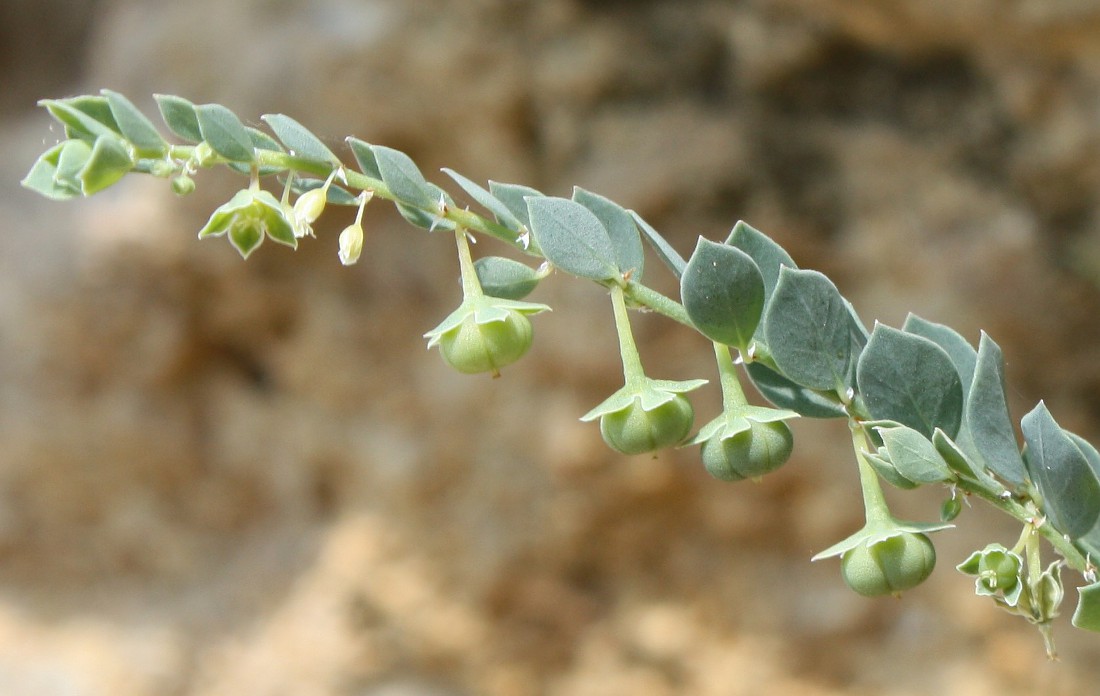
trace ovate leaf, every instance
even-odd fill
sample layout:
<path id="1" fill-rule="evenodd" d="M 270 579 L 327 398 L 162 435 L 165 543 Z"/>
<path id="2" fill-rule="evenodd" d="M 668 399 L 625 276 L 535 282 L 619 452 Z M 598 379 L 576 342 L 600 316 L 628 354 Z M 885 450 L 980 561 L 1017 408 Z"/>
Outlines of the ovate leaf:
<path id="1" fill-rule="evenodd" d="M 1100 515 L 1100 483 L 1081 450 L 1054 420 L 1044 403 L 1040 402 L 1033 410 L 1022 418 L 1021 427 L 1027 447 L 1025 459 L 1028 471 L 1042 498 L 1043 511 L 1056 529 L 1073 538 L 1083 536 L 1092 529 Z"/>
<path id="2" fill-rule="evenodd" d="M 90 156 L 78 175 L 81 185 L 82 193 L 86 196 L 96 193 L 114 184 L 132 170 L 133 162 L 126 144 L 114 134 L 97 137 Z"/>
<path id="3" fill-rule="evenodd" d="M 155 126 L 136 106 L 120 93 L 105 89 L 100 91 L 107 100 L 114 119 L 121 133 L 135 148 L 140 156 L 149 157 L 154 157 L 162 155 L 167 152 L 168 145 Z"/>
<path id="4" fill-rule="evenodd" d="M 916 431 L 905 426 L 886 428 L 879 428 L 878 431 L 889 454 L 890 460 L 899 473 L 908 480 L 921 484 L 935 483 L 949 480 L 954 477 L 953 472 L 928 438 Z"/>
<path id="5" fill-rule="evenodd" d="M 268 114 L 261 117 L 285 146 L 293 157 L 322 163 L 339 164 L 339 158 L 314 134 L 291 117 L 281 114 Z"/>
<path id="6" fill-rule="evenodd" d="M 403 152 L 385 146 L 371 145 L 382 179 L 400 203 L 419 208 L 434 208 L 438 201 L 425 178 L 411 158 Z"/>
<path id="7" fill-rule="evenodd" d="M 639 231 L 629 213 L 616 203 L 600 195 L 575 187 L 572 199 L 590 210 L 600 221 L 606 229 L 615 253 L 616 261 L 621 274 L 630 273 L 631 281 L 640 282 L 642 277 L 644 260 L 644 251 Z"/>
<path id="8" fill-rule="evenodd" d="M 759 362 L 751 362 L 746 367 L 746 371 L 756 388 L 766 399 L 777 407 L 792 410 L 803 416 L 813 418 L 829 418 L 846 417 L 847 413 L 837 398 L 830 398 L 826 394 L 810 390 L 798 385 Z"/>
<path id="9" fill-rule="evenodd" d="M 555 266 L 571 274 L 596 281 L 606 281 L 617 277 L 619 272 L 614 249 L 606 229 L 597 217 L 585 207 L 569 199 L 539 196 L 527 199 L 528 211 L 532 233 L 547 259 Z"/>
<path id="10" fill-rule="evenodd" d="M 686 266 L 686 262 L 682 257 L 655 228 L 650 225 L 636 212 L 629 211 L 640 229 L 643 236 L 655 251 L 659 258 L 673 273 L 677 278 L 681 277 Z"/>
<path id="11" fill-rule="evenodd" d="M 172 95 L 154 94 L 162 119 L 173 134 L 188 142 L 197 143 L 203 139 L 194 104 L 184 98 Z"/>
<path id="12" fill-rule="evenodd" d="M 930 439 L 937 427 L 952 439 L 958 434 L 963 410 L 962 384 L 954 365 L 947 353 L 929 339 L 877 323 L 859 361 L 857 371 L 858 388 L 871 415 L 876 419 L 894 420 L 915 430 Z"/>
<path id="13" fill-rule="evenodd" d="M 520 300 L 534 290 L 539 280 L 537 271 L 522 263 L 508 258 L 490 256 L 477 259 L 475 269 L 483 290 L 488 295 L 513 300 Z"/>
<path id="14" fill-rule="evenodd" d="M 764 302 L 764 284 L 755 262 L 744 252 L 734 247 L 700 238 L 681 278 L 681 294 L 685 310 L 695 327 L 710 340 L 736 347 L 743 352 L 747 351 L 762 313 Z"/>
<path id="15" fill-rule="evenodd" d="M 843 392 L 853 385 L 855 364 L 863 345 L 863 332 L 846 302 L 829 279 L 817 271 L 799 270 L 783 267 L 766 310 L 765 319 L 765 339 L 774 360 L 781 373 L 799 385 L 817 390 Z"/>
<path id="16" fill-rule="evenodd" d="M 489 181 L 489 190 L 491 195 L 503 203 L 513 215 L 527 227 L 531 227 L 527 202 L 527 197 L 542 197 L 541 192 L 527 186 Z"/>
<path id="17" fill-rule="evenodd" d="M 254 157 L 252 141 L 244 125 L 236 115 L 226 107 L 219 104 L 206 104 L 195 107 L 195 112 L 203 141 L 207 142 L 213 150 L 230 161 L 243 162 L 252 162 Z"/>
<path id="18" fill-rule="evenodd" d="M 79 189 L 57 178 L 58 164 L 63 150 L 69 143 L 78 142 L 87 149 L 87 154 L 90 155 L 90 148 L 82 141 L 74 141 L 70 140 L 56 145 L 45 152 L 38 158 L 25 178 L 21 181 L 21 185 L 46 197 L 56 200 L 66 200 L 79 195 Z"/>
<path id="19" fill-rule="evenodd" d="M 1021 487 L 1027 480 L 1027 473 L 1017 442 L 1006 399 L 1003 355 L 1000 348 L 984 331 L 981 336 L 972 384 L 966 399 L 964 414 L 972 446 L 968 454 L 1013 487 Z"/>
<path id="20" fill-rule="evenodd" d="M 471 198 L 491 212 L 496 218 L 497 222 L 520 235 L 524 229 L 524 223 L 499 199 L 482 186 L 453 170 L 448 168 L 443 168 L 442 171 L 452 178 Z"/>

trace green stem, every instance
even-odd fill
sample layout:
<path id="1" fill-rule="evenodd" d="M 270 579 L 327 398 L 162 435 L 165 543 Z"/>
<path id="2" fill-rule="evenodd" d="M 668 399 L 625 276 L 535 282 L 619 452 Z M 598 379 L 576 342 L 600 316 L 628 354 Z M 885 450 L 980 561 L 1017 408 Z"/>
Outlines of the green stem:
<path id="1" fill-rule="evenodd" d="M 714 341 L 713 345 L 717 361 L 723 400 L 723 410 L 728 411 L 740 406 L 748 404 L 739 380 L 736 367 L 733 362 L 729 347 L 723 344 Z"/>
<path id="2" fill-rule="evenodd" d="M 682 304 L 646 286 L 632 280 L 627 282 L 624 291 L 627 297 L 633 301 L 682 324 L 694 330 L 695 328 Z"/>
<path id="3" fill-rule="evenodd" d="M 893 519 L 890 513 L 877 475 L 872 466 L 867 462 L 863 452 L 869 448 L 863 428 L 857 423 L 851 421 L 850 426 L 852 437 L 853 447 L 858 464 L 861 488 L 865 509 L 867 526 L 885 525 L 891 523 Z"/>
<path id="4" fill-rule="evenodd" d="M 473 300 L 483 297 L 483 292 L 472 258 L 465 229 L 458 226 L 455 231 L 455 237 L 459 256 L 460 272 L 464 301 Z"/>
<path id="5" fill-rule="evenodd" d="M 628 312 L 625 302 L 623 287 L 616 284 L 611 287 L 611 295 L 613 306 L 615 322 L 620 348 L 620 352 L 623 365 L 625 382 L 628 386 L 644 380 L 645 376 L 636 344 L 633 337 Z"/>

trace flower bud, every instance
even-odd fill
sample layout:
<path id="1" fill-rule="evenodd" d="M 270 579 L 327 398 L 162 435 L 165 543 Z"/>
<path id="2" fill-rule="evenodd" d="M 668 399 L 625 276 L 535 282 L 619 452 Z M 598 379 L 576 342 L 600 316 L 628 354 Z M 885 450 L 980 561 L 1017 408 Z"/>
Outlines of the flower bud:
<path id="1" fill-rule="evenodd" d="M 345 228 L 341 233 L 339 237 L 339 250 L 338 254 L 342 265 L 352 265 L 357 262 L 361 254 L 364 238 L 364 232 L 361 224 L 353 224 Z"/>
<path id="2" fill-rule="evenodd" d="M 789 458 L 793 449 L 793 436 L 789 427 L 783 421 L 763 422 L 748 420 L 749 428 L 725 437 L 721 431 L 703 443 L 701 451 L 702 460 L 708 472 L 718 480 L 735 481 L 747 478 L 757 478 L 782 466 Z"/>
<path id="3" fill-rule="evenodd" d="M 172 178 L 171 184 L 171 188 L 176 195 L 183 196 L 189 194 L 194 191 L 196 186 L 194 180 L 185 174 Z"/>
<path id="4" fill-rule="evenodd" d="M 842 576 L 849 587 L 859 594 L 869 597 L 896 594 L 914 587 L 928 578 L 935 566 L 936 557 L 934 546 L 924 533 L 903 532 L 876 543 L 862 543 L 843 553 L 841 561 Z"/>
<path id="5" fill-rule="evenodd" d="M 446 362 L 460 372 L 470 374 L 489 372 L 499 374 L 499 369 L 518 361 L 527 351 L 533 343 L 533 330 L 530 322 L 524 314 L 511 309 L 503 320 L 478 323 L 474 314 L 469 314 L 460 325 L 441 335 L 438 342 L 441 354 Z"/>
<path id="6" fill-rule="evenodd" d="M 660 405 L 650 410 L 645 409 L 640 398 L 636 398 L 624 409 L 602 415 L 600 419 L 600 428 L 604 441 L 611 447 L 622 454 L 640 454 L 676 445 L 683 441 L 689 433 L 693 424 L 694 412 L 689 400 L 682 394 L 677 393 Z"/>

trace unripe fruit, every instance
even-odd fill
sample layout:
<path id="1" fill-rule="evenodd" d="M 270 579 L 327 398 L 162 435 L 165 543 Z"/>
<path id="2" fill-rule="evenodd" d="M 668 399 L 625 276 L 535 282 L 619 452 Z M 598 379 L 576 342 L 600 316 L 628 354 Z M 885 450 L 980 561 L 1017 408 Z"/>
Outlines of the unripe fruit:
<path id="1" fill-rule="evenodd" d="M 694 412 L 689 400 L 681 394 L 675 394 L 670 400 L 649 411 L 643 409 L 639 399 L 635 399 L 628 408 L 602 415 L 600 419 L 601 434 L 608 445 L 622 454 L 639 454 L 653 451 L 678 444 L 684 440 L 690 432 L 694 418 Z"/>
<path id="2" fill-rule="evenodd" d="M 844 553 L 841 564 L 843 578 L 852 590 L 864 596 L 879 596 L 898 593 L 916 586 L 928 578 L 935 566 L 936 555 L 933 545 L 926 535 L 919 533 L 905 532 L 869 546 L 865 542 Z"/>
<path id="3" fill-rule="evenodd" d="M 460 372 L 471 374 L 487 372 L 498 373 L 500 369 L 515 362 L 525 354 L 533 343 L 533 329 L 528 318 L 518 311 L 510 310 L 504 320 L 478 324 L 473 313 L 469 314 L 460 325 L 441 335 L 438 342 L 441 354 L 446 362 Z"/>
<path id="4" fill-rule="evenodd" d="M 731 481 L 760 477 L 778 468 L 788 460 L 793 449 L 793 437 L 789 427 L 782 420 L 763 423 L 749 420 L 750 428 L 727 438 L 715 436 L 703 443 L 701 450 L 702 459 L 708 472 L 718 480 Z"/>

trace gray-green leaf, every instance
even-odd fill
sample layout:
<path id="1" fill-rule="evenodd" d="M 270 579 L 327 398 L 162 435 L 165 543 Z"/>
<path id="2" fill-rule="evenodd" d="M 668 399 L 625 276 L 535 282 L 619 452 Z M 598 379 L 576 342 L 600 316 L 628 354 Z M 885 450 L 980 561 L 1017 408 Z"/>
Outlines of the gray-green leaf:
<path id="1" fill-rule="evenodd" d="M 555 266 L 571 274 L 596 281 L 606 281 L 617 277 L 619 273 L 614 250 L 607 231 L 597 217 L 585 207 L 569 199 L 540 196 L 527 199 L 528 212 L 532 233 L 547 259 Z"/>
<path id="2" fill-rule="evenodd" d="M 136 106 L 120 93 L 105 89 L 100 92 L 107 100 L 114 119 L 121 133 L 135 148 L 140 156 L 151 157 L 163 155 L 167 150 L 167 144 L 155 126 Z"/>
<path id="3" fill-rule="evenodd" d="M 524 264 L 514 260 L 502 257 L 491 256 L 479 258 L 475 263 L 475 269 L 484 293 L 491 296 L 514 300 L 522 299 L 535 289 L 539 281 L 539 277 L 537 271 Z"/>
<path id="4" fill-rule="evenodd" d="M 962 386 L 957 370 L 945 350 L 928 339 L 877 323 L 869 341 L 860 358 L 857 369 L 858 388 L 872 417 L 897 421 L 930 438 L 937 427 L 953 438 L 958 434 L 963 410 Z"/>
<path id="5" fill-rule="evenodd" d="M 268 114 L 261 117 L 285 146 L 293 157 L 321 163 L 340 164 L 339 158 L 314 134 L 293 118 L 282 114 Z"/>
<path id="6" fill-rule="evenodd" d="M 682 257 L 655 228 L 650 225 L 635 211 L 629 211 L 640 229 L 643 236 L 648 241 L 660 260 L 670 269 L 677 278 L 681 277 L 686 266 L 686 262 Z"/>
<path id="7" fill-rule="evenodd" d="M 403 152 L 384 146 L 372 145 L 371 149 L 374 155 L 381 178 L 399 202 L 417 208 L 434 208 L 438 202 L 425 178 L 411 158 Z"/>
<path id="8" fill-rule="evenodd" d="M 1001 349 L 984 331 L 981 335 L 972 385 L 966 398 L 964 413 L 972 447 L 968 454 L 1006 482 L 1015 487 L 1021 487 L 1028 479 L 1009 412 L 1005 392 L 1004 362 Z"/>
<path id="9" fill-rule="evenodd" d="M 162 119 L 171 132 L 185 141 L 193 143 L 199 142 L 203 139 L 197 116 L 195 112 L 195 105 L 186 99 L 174 95 L 154 94 Z"/>
<path id="10" fill-rule="evenodd" d="M 524 224 L 505 204 L 486 189 L 468 178 L 449 168 L 443 168 L 442 171 L 452 178 L 458 185 L 478 203 L 494 214 L 499 223 L 520 235 L 524 229 Z"/>
<path id="11" fill-rule="evenodd" d="M 782 267 L 765 315 L 765 341 L 780 372 L 794 382 L 808 388 L 841 393 L 854 385 L 853 367 L 863 346 L 863 332 L 844 299 L 830 280 L 819 272 Z"/>
<path id="12" fill-rule="evenodd" d="M 1042 498 L 1043 511 L 1056 529 L 1073 538 L 1081 537 L 1092 529 L 1100 515 L 1100 484 L 1085 456 L 1069 436 L 1058 425 L 1041 400 L 1038 405 L 1021 420 L 1021 428 L 1027 447 L 1025 461 L 1029 472 Z"/>
<path id="13" fill-rule="evenodd" d="M 639 231 L 629 213 L 616 203 L 600 195 L 575 187 L 572 199 L 587 208 L 597 217 L 606 229 L 615 253 L 616 261 L 621 274 L 630 273 L 630 279 L 638 283 L 642 279 L 644 260 L 644 251 Z"/>
<path id="14" fill-rule="evenodd" d="M 743 353 L 747 351 L 763 310 L 765 289 L 761 274 L 752 258 L 739 249 L 728 245 L 715 243 L 700 237 L 695 250 L 688 262 L 681 279 L 681 294 L 685 310 L 698 330 L 713 341 L 737 347 Z"/>
<path id="15" fill-rule="evenodd" d="M 531 225 L 527 203 L 527 197 L 541 197 L 543 194 L 535 189 L 526 186 L 496 182 L 489 180 L 489 190 L 492 196 L 501 201 L 522 224 L 530 229 Z"/>
<path id="16" fill-rule="evenodd" d="M 226 107 L 219 104 L 205 104 L 194 107 L 203 141 L 207 142 L 213 150 L 230 161 L 245 162 L 252 162 L 254 158 L 252 141 L 244 125 L 236 115 Z"/>
<path id="17" fill-rule="evenodd" d="M 947 481 L 954 478 L 953 472 L 928 438 L 916 431 L 905 426 L 886 428 L 879 428 L 878 431 L 890 456 L 890 460 L 899 473 L 907 479 L 916 483 L 925 484 Z"/>

